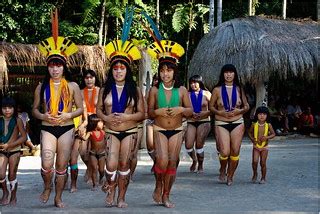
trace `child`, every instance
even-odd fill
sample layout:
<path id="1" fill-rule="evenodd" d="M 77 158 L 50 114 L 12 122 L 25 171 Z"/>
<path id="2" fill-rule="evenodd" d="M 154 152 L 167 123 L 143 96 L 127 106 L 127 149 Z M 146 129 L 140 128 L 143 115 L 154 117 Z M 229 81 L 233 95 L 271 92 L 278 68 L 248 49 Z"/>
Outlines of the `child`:
<path id="1" fill-rule="evenodd" d="M 15 205 L 17 200 L 16 195 L 18 185 L 16 175 L 20 158 L 21 150 L 21 146 L 26 140 L 26 132 L 24 128 L 23 121 L 15 115 L 15 101 L 11 98 L 4 98 L 2 101 L 2 112 L 3 116 L 0 117 L 0 185 L 3 192 L 3 195 L 0 202 L 0 205 Z M 9 191 L 6 184 L 6 173 L 7 165 L 9 165 L 9 171 L 8 175 L 10 186 L 11 196 L 9 201 Z"/>
<path id="2" fill-rule="evenodd" d="M 275 133 L 273 128 L 271 124 L 266 122 L 269 118 L 269 111 L 267 107 L 261 106 L 256 109 L 255 116 L 255 121 L 257 122 L 252 123 L 252 124 L 249 130 L 249 137 L 251 140 L 253 144 L 252 161 L 252 165 L 253 173 L 252 182 L 256 182 L 257 178 L 257 170 L 259 159 L 260 157 L 260 163 L 262 176 L 261 177 L 260 184 L 264 184 L 266 181 L 266 164 L 268 153 L 268 140 L 273 138 L 275 137 Z"/>
<path id="3" fill-rule="evenodd" d="M 106 152 L 105 137 L 105 133 L 103 129 L 103 121 L 99 118 L 98 118 L 96 114 L 93 114 L 88 117 L 87 133 L 85 137 L 86 141 L 89 137 L 90 138 L 89 145 L 89 160 L 91 164 L 92 169 L 92 174 L 91 174 L 93 186 L 92 191 L 96 191 L 96 172 L 98 169 L 99 173 L 99 184 L 103 183 L 104 170 L 106 161 L 105 156 Z"/>

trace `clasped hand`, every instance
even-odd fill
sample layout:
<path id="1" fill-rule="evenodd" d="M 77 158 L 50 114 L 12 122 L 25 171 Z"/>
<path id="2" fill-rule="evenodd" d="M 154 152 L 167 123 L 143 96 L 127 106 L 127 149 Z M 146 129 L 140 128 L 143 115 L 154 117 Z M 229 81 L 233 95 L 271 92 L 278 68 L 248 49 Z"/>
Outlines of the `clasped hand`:
<path id="1" fill-rule="evenodd" d="M 61 125 L 67 121 L 67 120 L 71 118 L 70 113 L 60 112 L 58 112 L 58 115 L 54 116 L 53 116 L 49 113 L 45 113 L 45 120 L 49 122 L 50 124 L 55 125 Z"/>
<path id="2" fill-rule="evenodd" d="M 159 116 L 168 117 L 174 117 L 182 113 L 184 109 L 183 107 L 175 107 L 171 108 L 167 107 L 169 108 L 164 108 L 158 109 L 158 114 Z"/>
<path id="3" fill-rule="evenodd" d="M 8 148 L 8 144 L 0 144 L 0 150 L 2 151 L 6 151 Z"/>
<path id="4" fill-rule="evenodd" d="M 114 126 L 118 126 L 123 123 L 127 121 L 128 120 L 127 115 L 128 114 L 120 113 L 113 113 L 112 116 L 111 120 L 111 124 Z"/>

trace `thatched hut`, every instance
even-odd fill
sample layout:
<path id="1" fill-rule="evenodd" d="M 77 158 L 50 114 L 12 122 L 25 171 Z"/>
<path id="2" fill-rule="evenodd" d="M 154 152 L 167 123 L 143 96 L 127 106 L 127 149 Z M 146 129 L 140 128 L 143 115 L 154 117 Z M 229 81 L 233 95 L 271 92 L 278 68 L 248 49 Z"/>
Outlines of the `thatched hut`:
<path id="1" fill-rule="evenodd" d="M 8 85 L 8 68 L 16 66 L 25 67 L 29 68 L 28 70 L 34 71 L 34 68 L 40 66 L 46 66 L 45 61 L 45 57 L 42 56 L 38 49 L 36 45 L 1 42 L 0 45 L 0 90 L 1 90 Z M 79 50 L 76 54 L 72 55 L 68 61 L 68 67 L 78 69 L 80 72 L 84 69 L 91 69 L 97 72 L 98 76 L 102 79 L 104 79 L 105 73 L 108 63 L 104 52 L 104 48 L 100 46 L 84 46 L 78 45 Z"/>
<path id="2" fill-rule="evenodd" d="M 211 32 L 202 38 L 192 58 L 189 68 L 189 76 L 196 74 L 201 74 L 204 78 L 205 84 L 211 89 L 217 83 L 221 68 L 224 64 L 231 63 L 235 65 L 241 77 L 242 82 L 249 82 L 256 87 L 257 93 L 257 99 L 256 104 L 260 105 L 266 100 L 264 82 L 267 82 L 270 75 L 276 73 L 281 78 L 285 79 L 289 73 L 297 75 L 302 73 L 310 78 L 316 78 L 319 70 L 319 43 L 320 39 L 319 24 L 314 22 L 305 23 L 281 20 L 268 19 L 261 17 L 250 17 L 246 18 L 240 18 L 231 20 L 221 24 Z"/>

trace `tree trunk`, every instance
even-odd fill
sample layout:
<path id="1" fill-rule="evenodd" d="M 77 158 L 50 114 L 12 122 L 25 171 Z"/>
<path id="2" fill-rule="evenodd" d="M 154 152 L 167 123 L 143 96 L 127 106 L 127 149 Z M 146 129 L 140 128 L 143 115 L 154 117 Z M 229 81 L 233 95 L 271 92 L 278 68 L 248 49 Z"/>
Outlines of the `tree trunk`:
<path id="1" fill-rule="evenodd" d="M 103 46 L 107 45 L 106 44 L 106 40 L 108 32 L 108 20 L 109 16 L 107 15 L 105 16 L 104 27 L 104 31 Z"/>
<path id="2" fill-rule="evenodd" d="M 5 58 L 6 57 L 2 54 L 0 54 L 0 91 L 1 91 L 3 95 L 8 87 L 8 73 L 7 64 Z"/>
<path id="3" fill-rule="evenodd" d="M 268 99 L 268 95 L 267 88 L 268 87 L 267 82 L 263 82 L 261 79 L 260 81 L 256 83 L 256 108 L 260 106 L 267 106 Z"/>
<path id="4" fill-rule="evenodd" d="M 286 19 L 286 14 L 287 4 L 287 0 L 283 0 L 283 4 L 282 7 L 283 5 L 282 10 L 282 18 L 285 19 Z"/>
<path id="5" fill-rule="evenodd" d="M 222 22 L 222 0 L 218 0 L 217 7 L 217 25 L 220 25 Z"/>
<path id="6" fill-rule="evenodd" d="M 209 21 L 210 31 L 213 31 L 214 27 L 214 0 L 210 0 L 209 16 Z"/>
<path id="7" fill-rule="evenodd" d="M 104 30 L 103 32 L 105 17 L 105 10 L 106 0 L 103 0 L 101 6 L 101 16 L 99 26 L 99 35 L 98 44 L 101 46 L 103 43 L 103 34 Z"/>
<path id="8" fill-rule="evenodd" d="M 150 90 L 151 86 L 152 75 L 151 70 L 151 59 L 149 54 L 148 54 L 146 49 L 142 49 L 141 52 L 142 57 L 139 63 L 139 87 L 141 90 L 144 98 L 147 95 L 149 90 Z M 140 147 L 142 148 L 146 148 L 146 137 L 145 120 L 144 122 L 143 131 L 141 145 Z"/>
<path id="9" fill-rule="evenodd" d="M 159 1 L 160 0 L 157 0 L 156 7 L 156 23 L 158 30 L 159 28 L 159 24 L 160 16 Z"/>
<path id="10" fill-rule="evenodd" d="M 252 1 L 254 0 L 249 0 L 248 4 L 250 5 L 248 5 L 249 9 L 248 7 L 249 13 L 248 11 L 249 16 L 252 16 L 254 14 L 252 12 L 253 10 L 252 6 L 253 2 Z"/>

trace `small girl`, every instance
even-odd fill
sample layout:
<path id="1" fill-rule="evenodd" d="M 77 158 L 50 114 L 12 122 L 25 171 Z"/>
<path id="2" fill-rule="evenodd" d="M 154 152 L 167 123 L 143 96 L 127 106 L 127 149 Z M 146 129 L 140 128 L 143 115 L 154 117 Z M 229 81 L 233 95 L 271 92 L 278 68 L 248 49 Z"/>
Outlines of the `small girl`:
<path id="1" fill-rule="evenodd" d="M 266 164 L 268 153 L 268 140 L 273 138 L 275 137 L 275 133 L 273 128 L 271 124 L 266 122 L 269 118 L 269 112 L 268 108 L 264 106 L 261 106 L 256 109 L 255 116 L 255 121 L 257 122 L 252 123 L 252 124 L 249 130 L 249 137 L 251 140 L 253 144 L 252 161 L 252 165 L 253 173 L 252 182 L 256 182 L 257 178 L 257 170 L 259 159 L 260 158 L 261 173 L 261 177 L 260 184 L 264 184 L 266 181 Z"/>
<path id="2" fill-rule="evenodd" d="M 0 117 L 0 186 L 3 192 L 2 197 L 0 201 L 0 205 L 15 205 L 17 200 L 16 195 L 18 184 L 16 176 L 21 152 L 21 145 L 26 141 L 27 137 L 23 122 L 20 118 L 17 117 L 15 110 L 15 103 L 14 99 L 10 98 L 2 98 L 2 112 L 3 116 Z M 9 190 L 7 189 L 6 178 L 6 171 L 9 164 L 9 170 L 8 177 L 10 185 L 10 189 L 11 195 L 9 201 Z"/>
<path id="3" fill-rule="evenodd" d="M 93 170 L 91 175 L 93 186 L 92 191 L 96 191 L 96 175 L 97 169 L 99 172 L 99 184 L 103 183 L 104 170 L 106 162 L 105 156 L 106 152 L 105 135 L 105 133 L 103 129 L 103 121 L 99 118 L 98 118 L 96 114 L 93 114 L 88 117 L 87 133 L 85 137 L 85 140 L 90 139 L 88 148 L 89 154 L 89 161 Z"/>

